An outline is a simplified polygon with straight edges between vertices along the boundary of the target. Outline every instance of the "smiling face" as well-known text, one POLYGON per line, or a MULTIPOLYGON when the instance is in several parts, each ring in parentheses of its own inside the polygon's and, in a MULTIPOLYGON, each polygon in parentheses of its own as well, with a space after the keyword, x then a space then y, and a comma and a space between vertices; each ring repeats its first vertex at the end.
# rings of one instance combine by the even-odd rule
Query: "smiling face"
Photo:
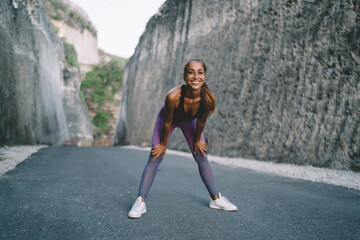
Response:
POLYGON ((195 90, 200 89, 204 85, 206 78, 206 73, 204 67, 202 63, 197 61, 190 61, 192 62, 188 63, 186 68, 183 74, 183 78, 185 82, 186 82, 188 86, 195 90))

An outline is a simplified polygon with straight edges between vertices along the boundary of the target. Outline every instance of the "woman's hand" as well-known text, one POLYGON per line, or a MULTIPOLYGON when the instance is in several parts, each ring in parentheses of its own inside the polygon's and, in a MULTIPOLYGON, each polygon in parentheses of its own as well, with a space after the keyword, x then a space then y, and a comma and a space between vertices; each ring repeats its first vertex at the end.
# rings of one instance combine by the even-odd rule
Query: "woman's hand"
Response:
POLYGON ((206 143, 200 140, 199 141, 195 141, 194 146, 194 154, 196 154, 197 150, 201 150, 200 151, 204 158, 206 157, 205 154, 206 151, 207 153, 207 148, 206 143))
POLYGON ((155 158, 152 161, 154 162, 162 153, 162 157, 164 157, 166 150, 166 146, 162 145, 163 144, 159 144, 157 145, 153 147, 152 146, 151 156, 154 156, 155 154, 155 158))

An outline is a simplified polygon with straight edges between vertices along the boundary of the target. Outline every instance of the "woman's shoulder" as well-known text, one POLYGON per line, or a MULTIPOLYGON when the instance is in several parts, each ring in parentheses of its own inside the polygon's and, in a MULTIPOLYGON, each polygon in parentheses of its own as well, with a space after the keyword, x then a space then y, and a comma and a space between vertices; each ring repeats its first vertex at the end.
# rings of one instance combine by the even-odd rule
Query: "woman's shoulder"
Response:
POLYGON ((181 96, 181 91, 182 85, 178 85, 180 86, 177 86, 171 89, 167 94, 167 98, 172 100, 176 100, 180 98, 181 96))
POLYGON ((175 87, 168 92, 166 96, 166 103, 171 106, 176 107, 177 107, 180 101, 181 93, 181 89, 182 85, 180 85, 175 87))

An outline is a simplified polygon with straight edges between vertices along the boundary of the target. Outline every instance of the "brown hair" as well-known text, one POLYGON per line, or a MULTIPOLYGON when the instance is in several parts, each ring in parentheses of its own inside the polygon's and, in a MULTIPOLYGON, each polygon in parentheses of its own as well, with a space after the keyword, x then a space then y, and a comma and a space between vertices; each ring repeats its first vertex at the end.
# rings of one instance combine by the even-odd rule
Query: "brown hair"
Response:
MULTIPOLYGON (((216 110, 216 100, 215 96, 209 88, 207 84, 205 82, 201 90, 201 98, 204 102, 204 106, 207 108, 210 108, 211 114, 210 116, 212 117, 216 110)), ((197 62, 201 63, 204 69, 206 75, 207 70, 206 65, 204 61, 198 58, 192 58, 194 59, 190 59, 185 65, 184 70, 184 74, 186 74, 186 72, 188 65, 192 62, 197 62)))

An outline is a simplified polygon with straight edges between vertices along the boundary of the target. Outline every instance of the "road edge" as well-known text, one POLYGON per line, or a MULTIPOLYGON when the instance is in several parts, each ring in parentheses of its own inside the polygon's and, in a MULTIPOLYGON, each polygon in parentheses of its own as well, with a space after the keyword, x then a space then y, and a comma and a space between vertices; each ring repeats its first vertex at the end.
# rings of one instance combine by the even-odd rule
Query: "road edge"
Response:
MULTIPOLYGON (((274 174, 279 176, 310 181, 313 182, 325 183, 338 186, 342 186, 351 189, 360 190, 360 173, 351 171, 330 169, 324 168, 319 168, 308 165, 309 166, 302 166, 291 164, 268 162, 256 160, 237 158, 221 157, 208 154, 208 160, 213 163, 230 166, 231 167, 236 167, 248 169, 260 172, 274 174)), ((191 153, 167 149, 167 154, 174 154, 186 157, 193 158, 191 153)), ((144 148, 134 145, 121 146, 121 147, 131 149, 143 150, 149 152, 151 148, 147 147, 144 148)))
POLYGON ((37 152, 41 149, 47 147, 47 145, 19 145, 15 146, 1 146, 0 149, 0 177, 9 171, 14 169, 18 164, 27 159, 33 154, 37 152))

